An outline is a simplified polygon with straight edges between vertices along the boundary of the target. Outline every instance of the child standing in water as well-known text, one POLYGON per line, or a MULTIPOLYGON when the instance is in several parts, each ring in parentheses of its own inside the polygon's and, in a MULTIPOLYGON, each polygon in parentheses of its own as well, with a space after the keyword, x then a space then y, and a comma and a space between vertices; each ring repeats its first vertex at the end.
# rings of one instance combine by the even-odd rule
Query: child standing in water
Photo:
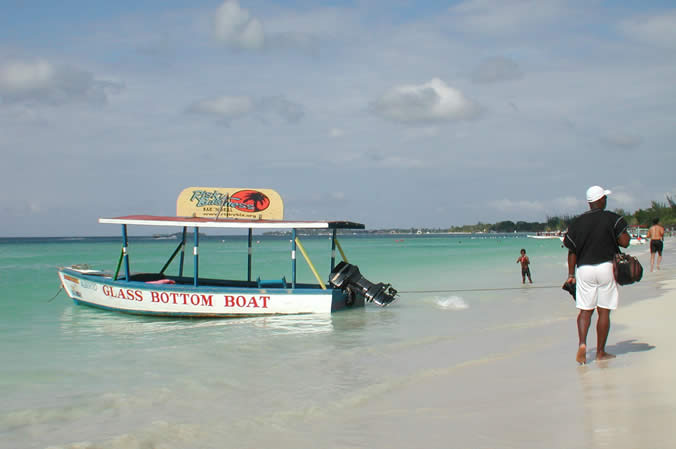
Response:
POLYGON ((522 283, 525 283, 526 276, 528 277, 529 283, 533 284, 532 283, 531 275, 529 267, 530 263, 528 256, 526 254, 526 249, 521 249, 520 253, 521 255, 516 262, 521 263, 522 279, 522 283))

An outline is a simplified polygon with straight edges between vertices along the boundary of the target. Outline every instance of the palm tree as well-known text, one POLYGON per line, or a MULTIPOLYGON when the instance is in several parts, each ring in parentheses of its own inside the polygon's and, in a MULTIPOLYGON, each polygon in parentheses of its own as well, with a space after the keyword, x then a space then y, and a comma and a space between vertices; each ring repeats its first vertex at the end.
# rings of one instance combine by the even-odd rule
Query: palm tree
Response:
POLYGON ((252 203, 254 207, 253 213, 264 210, 269 206, 270 202, 267 196, 260 192, 252 190, 238 192, 232 196, 232 200, 237 200, 238 198, 241 204, 248 204, 252 203))
POLYGON ((666 198, 668 203, 672 209, 672 210, 676 210, 676 204, 674 201, 670 196, 665 194, 666 198))

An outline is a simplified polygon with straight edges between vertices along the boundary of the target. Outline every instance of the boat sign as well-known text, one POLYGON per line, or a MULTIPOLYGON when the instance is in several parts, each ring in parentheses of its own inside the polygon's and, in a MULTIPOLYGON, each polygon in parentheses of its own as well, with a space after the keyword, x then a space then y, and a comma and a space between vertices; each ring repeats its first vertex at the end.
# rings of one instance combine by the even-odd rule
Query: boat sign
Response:
POLYGON ((179 195, 177 201, 177 217, 198 217, 215 219, 219 218, 226 219, 283 220, 283 203, 281 197, 275 190, 267 189, 196 187, 190 187, 183 190, 179 195))

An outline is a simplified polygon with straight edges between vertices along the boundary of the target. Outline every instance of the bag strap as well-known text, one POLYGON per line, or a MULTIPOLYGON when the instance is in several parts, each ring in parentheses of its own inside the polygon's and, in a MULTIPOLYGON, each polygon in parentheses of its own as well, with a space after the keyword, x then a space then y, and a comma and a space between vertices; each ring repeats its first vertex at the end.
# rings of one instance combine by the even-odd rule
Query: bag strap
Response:
POLYGON ((618 243, 618 237, 615 236, 614 231, 615 225, 613 224, 610 228, 610 232, 612 236, 613 241, 615 248, 615 253, 618 254, 622 254, 622 252, 618 243))

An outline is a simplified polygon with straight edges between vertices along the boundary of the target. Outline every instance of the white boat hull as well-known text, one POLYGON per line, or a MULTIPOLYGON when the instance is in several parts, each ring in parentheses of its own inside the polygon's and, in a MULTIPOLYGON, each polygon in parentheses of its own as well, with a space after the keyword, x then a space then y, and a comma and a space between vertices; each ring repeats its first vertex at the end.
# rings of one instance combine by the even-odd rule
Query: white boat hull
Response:
POLYGON ((630 240, 630 245, 641 245, 645 244, 649 242, 650 241, 644 238, 640 239, 632 238, 630 240))
POLYGON ((320 313, 326 314, 342 309, 363 306, 364 302, 357 299, 350 305, 347 295, 339 289, 303 288, 290 289, 286 288, 255 288, 243 287, 197 286, 182 284, 155 284, 137 281, 116 280, 95 272, 84 272, 69 268, 61 268, 58 273, 62 284, 68 295, 78 304, 84 304, 105 309, 134 314, 165 316, 202 317, 236 317, 270 315, 320 313))

